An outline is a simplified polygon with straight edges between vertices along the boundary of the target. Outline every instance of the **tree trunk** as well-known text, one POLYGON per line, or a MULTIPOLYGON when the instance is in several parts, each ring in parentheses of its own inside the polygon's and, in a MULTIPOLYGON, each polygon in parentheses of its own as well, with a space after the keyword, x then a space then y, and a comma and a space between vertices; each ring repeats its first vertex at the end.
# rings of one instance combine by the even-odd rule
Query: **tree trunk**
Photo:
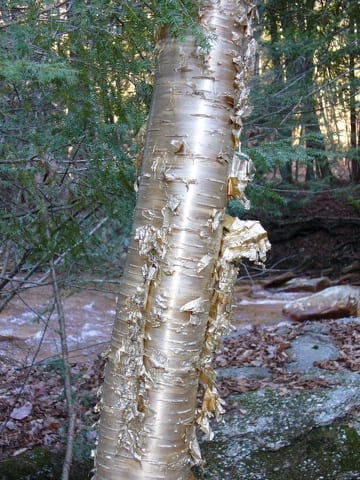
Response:
POLYGON ((357 97, 356 78, 355 72, 356 68, 356 53, 358 40, 355 40, 355 33, 358 26, 355 19, 351 19, 350 28, 351 38, 354 38, 355 47, 350 48, 349 57, 349 94, 350 100, 349 104, 350 116, 350 142, 352 155, 351 166, 351 180, 355 183, 360 183, 360 142, 358 142, 360 134, 360 128, 357 126, 358 120, 356 101, 357 97), (356 133, 358 128, 358 134, 356 133))
MULTIPOLYGON (((191 478, 191 466, 201 460, 195 434, 195 423, 207 431, 208 417, 221 410, 208 363, 208 354, 213 342, 209 333, 208 319, 214 306, 215 283, 219 281, 219 255, 223 232, 224 213, 227 201, 228 177, 233 155, 233 147, 237 146, 242 114, 246 106, 246 90, 243 83, 247 68, 247 59, 254 56, 250 34, 250 21, 254 6, 252 1, 209 1, 201 20, 212 39, 212 48, 208 53, 196 46, 191 36, 181 43, 165 36, 160 40, 153 101, 149 119, 142 169, 130 246, 118 302, 117 315, 107 360, 102 397, 99 405, 101 413, 95 469, 95 480, 161 480, 186 480, 191 478), (199 376, 207 388, 202 410, 196 410, 199 376)), ((237 173, 231 173, 233 190, 237 173)))
MULTIPOLYGON (((272 11, 269 15, 269 29, 271 44, 277 45, 281 39, 282 31, 286 30, 288 21, 286 14, 290 13, 289 12, 288 0, 282 1, 277 0, 274 2, 269 2, 268 6, 272 11)), ((275 72, 277 72, 276 79, 282 87, 278 90, 286 89, 287 64, 284 61, 284 57, 281 51, 277 48, 273 48, 269 51, 275 72)), ((292 172, 292 164, 291 160, 288 160, 280 164, 279 169, 282 180, 287 183, 292 183, 293 179, 292 172)), ((291 138, 292 134, 291 126, 285 122, 281 127, 279 135, 285 139, 291 138)), ((280 98, 280 103, 277 95, 271 100, 275 103, 273 107, 274 111, 278 109, 283 110, 280 98)), ((288 111, 284 111, 284 115, 290 115, 290 110, 288 111)))

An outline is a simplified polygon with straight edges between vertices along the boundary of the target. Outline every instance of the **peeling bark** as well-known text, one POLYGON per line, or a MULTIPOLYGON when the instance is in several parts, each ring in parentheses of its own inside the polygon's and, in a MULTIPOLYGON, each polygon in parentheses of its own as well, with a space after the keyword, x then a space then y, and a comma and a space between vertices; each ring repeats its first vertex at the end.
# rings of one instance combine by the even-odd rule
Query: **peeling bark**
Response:
MULTIPOLYGON (((249 245, 240 247, 237 255, 224 256, 226 241, 222 234, 232 228, 224 223, 228 195, 243 198, 244 186, 248 178, 249 161, 232 153, 238 148, 242 116, 246 113, 248 92, 245 83, 254 51, 250 22, 254 9, 253 1, 221 1, 210 1, 201 16, 201 22, 214 40, 210 52, 201 51, 191 36, 181 43, 167 37, 160 40, 152 108, 148 122, 143 162, 130 247, 118 303, 118 309, 109 352, 102 395, 99 405, 101 414, 95 472, 95 480, 146 479, 188 480, 191 476, 190 466, 201 463, 201 457, 195 434, 196 425, 210 434, 209 418, 223 413, 210 363, 213 350, 228 323, 233 279, 237 271, 234 265, 250 249, 249 245), (196 410, 199 378, 206 388, 202 408, 196 410)), ((268 245, 264 230, 254 235, 252 245, 256 250, 255 258, 262 256, 268 245), (257 245, 255 238, 259 233, 263 243, 257 245)))

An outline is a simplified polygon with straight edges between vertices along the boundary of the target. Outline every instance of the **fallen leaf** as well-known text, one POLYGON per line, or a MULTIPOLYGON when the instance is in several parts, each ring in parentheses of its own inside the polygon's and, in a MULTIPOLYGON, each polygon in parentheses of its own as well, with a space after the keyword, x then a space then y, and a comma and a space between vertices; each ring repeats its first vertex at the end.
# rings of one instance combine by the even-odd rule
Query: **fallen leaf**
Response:
POLYGON ((28 401, 25 404, 20 407, 16 408, 14 408, 10 415, 11 418, 17 420, 22 420, 29 416, 31 414, 32 408, 32 403, 28 401))
POLYGON ((29 449, 26 447, 22 447, 24 448, 21 448, 17 450, 14 452, 13 452, 12 456, 16 456, 21 454, 27 451, 29 449))

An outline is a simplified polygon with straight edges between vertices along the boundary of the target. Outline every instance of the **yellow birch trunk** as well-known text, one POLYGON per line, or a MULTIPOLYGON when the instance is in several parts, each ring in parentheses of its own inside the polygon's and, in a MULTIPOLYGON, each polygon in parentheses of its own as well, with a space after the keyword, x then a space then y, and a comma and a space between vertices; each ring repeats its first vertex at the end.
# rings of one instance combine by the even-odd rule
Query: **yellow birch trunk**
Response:
POLYGON ((223 325, 213 326, 221 304, 231 292, 220 293, 226 267, 219 258, 221 247, 228 194, 237 195, 239 173, 232 163, 234 147, 238 147, 238 138, 247 92, 243 85, 252 45, 250 23, 254 6, 252 1, 210 0, 200 19, 212 39, 212 49, 207 53, 196 46, 191 36, 181 43, 165 36, 160 41, 153 99, 148 125, 142 170, 129 252, 118 301, 117 315, 109 351, 100 405, 101 413, 95 471, 95 480, 187 480, 192 477, 191 466, 201 461, 195 433, 196 423, 206 432, 212 412, 221 413, 221 407, 213 382, 213 373, 209 364, 215 336, 221 333, 223 325), (196 409, 199 378, 205 386, 205 396, 202 408, 196 409))

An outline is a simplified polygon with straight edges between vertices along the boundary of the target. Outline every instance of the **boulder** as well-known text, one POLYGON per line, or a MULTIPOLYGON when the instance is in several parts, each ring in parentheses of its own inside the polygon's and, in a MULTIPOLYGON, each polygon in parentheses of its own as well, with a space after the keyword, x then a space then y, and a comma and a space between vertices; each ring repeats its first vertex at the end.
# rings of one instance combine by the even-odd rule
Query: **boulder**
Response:
POLYGON ((287 354, 293 359, 286 367, 287 371, 293 373, 298 372, 307 373, 318 362, 337 360, 339 356, 339 350, 334 344, 333 340, 329 332, 330 328, 320 323, 312 323, 304 326, 303 325, 302 334, 292 340, 291 347, 287 350, 287 354))
MULTIPOLYGON (((358 371, 351 371, 338 364, 338 369, 328 369, 312 364, 320 361, 337 359, 339 353, 331 333, 333 328, 323 322, 264 328, 275 337, 282 332, 289 334, 291 345, 288 356, 297 358, 285 363, 283 367, 286 372, 271 368, 265 362, 260 366, 253 367, 241 365, 217 369, 220 379, 226 378, 237 382, 237 389, 226 398, 227 407, 224 422, 212 424, 215 435, 213 441, 199 434, 199 438, 204 464, 201 469, 196 469, 197 479, 202 480, 286 480, 290 478, 304 480, 360 480, 360 418, 358 414, 360 402, 360 376, 358 371), (247 387, 239 394, 243 386, 247 387)), ((339 320, 332 322, 340 329, 347 323, 360 324, 360 318, 352 320, 339 320)))
POLYGON ((343 317, 355 316, 360 313, 360 288, 352 286, 334 286, 325 289, 312 295, 295 300, 286 304, 283 309, 284 315, 290 319, 296 321, 302 321, 310 319, 342 318, 343 317))
POLYGON ((231 397, 231 407, 225 415, 225 421, 214 425, 215 440, 200 439, 201 448, 205 464, 201 471, 196 471, 198 480, 286 480, 290 478, 312 480, 326 479, 331 480, 359 479, 360 459, 358 454, 360 441, 357 419, 350 414, 358 407, 360 399, 359 377, 357 373, 342 372, 336 378, 340 384, 325 389, 303 390, 288 390, 285 395, 280 389, 260 389, 231 397))
POLYGON ((328 277, 306 278, 300 277, 298 278, 294 278, 288 281, 283 285, 281 289, 287 292, 297 292, 302 291, 313 292, 317 292, 329 287, 330 287, 331 283, 328 277))
POLYGON ((356 272, 360 272, 360 261, 358 260, 356 260, 350 264, 346 266, 342 269, 342 273, 344 274, 356 272))

